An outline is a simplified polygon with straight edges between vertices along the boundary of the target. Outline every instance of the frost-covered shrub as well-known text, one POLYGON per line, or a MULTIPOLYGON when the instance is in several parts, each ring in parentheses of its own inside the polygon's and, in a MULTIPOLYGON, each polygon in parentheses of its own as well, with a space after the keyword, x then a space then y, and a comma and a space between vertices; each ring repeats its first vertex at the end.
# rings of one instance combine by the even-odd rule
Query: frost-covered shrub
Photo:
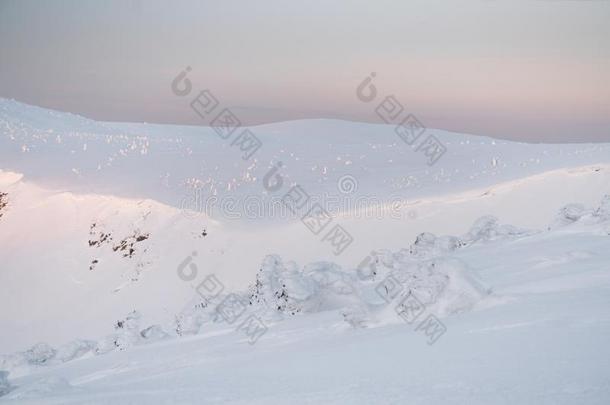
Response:
POLYGON ((269 309, 273 309, 279 312, 293 315, 301 311, 300 302, 311 294, 312 290, 312 283, 305 279, 299 272, 294 262, 283 263, 280 257, 275 255, 266 256, 256 277, 256 282, 250 289, 250 303, 253 305, 261 305, 269 309))
POLYGON ((115 333, 109 335, 98 341, 94 350, 95 354, 103 354, 115 350, 123 350, 138 343, 141 338, 140 331, 140 321, 141 317, 140 313, 136 311, 132 311, 125 319, 117 321, 115 325, 115 333))
POLYGON ((201 315, 196 313, 195 311, 184 311, 175 316, 175 331, 178 336, 191 335, 197 334, 201 326, 204 322, 201 315))
POLYGON ((61 346, 57 350, 56 359, 62 362, 67 362, 81 357, 95 349, 96 345, 96 342, 88 340, 77 339, 70 342, 61 346))
POLYGON ((222 302, 224 296, 219 296, 214 299, 214 301, 203 300, 198 296, 197 298, 190 301, 179 314, 178 313, 175 317, 173 329, 178 336, 193 335, 198 333, 202 325, 208 322, 219 322, 223 319, 216 310, 218 305, 222 302))
POLYGON ((118 320, 115 326, 115 330, 120 330, 131 331, 139 329, 139 325, 141 317, 141 314, 137 311, 131 311, 124 320, 118 320))
POLYGON ((442 236, 437 239, 436 248, 443 252, 452 252, 459 248, 464 247, 464 242, 460 238, 453 236, 442 236))
POLYGON ((0 368, 12 371, 20 369, 27 369, 31 366, 40 366, 47 365, 55 360, 57 352, 52 347, 45 343, 38 343, 27 350, 3 356, 0 356, 0 368))
POLYGON ((431 233, 426 232, 418 235, 414 243, 411 245, 409 250, 411 255, 418 257, 428 257, 450 253, 465 245, 458 237, 452 236, 445 236, 437 237, 431 233))
POLYGON ((10 374, 6 371, 0 370, 0 397, 8 393, 12 390, 13 387, 11 385, 8 380, 8 374, 10 374))
POLYGON ((57 351, 49 345, 45 343, 39 343, 24 352, 23 353, 24 357, 28 364, 35 365, 44 365, 49 363, 56 355, 57 351))
POLYGON ((416 256, 420 256, 426 254, 433 249, 437 239, 435 235, 431 233, 425 232, 419 234, 416 238, 415 242, 411 245, 410 250, 411 254, 416 256))
POLYGON ((317 262, 309 264, 299 271, 293 262, 284 263, 279 256, 267 256, 264 260, 257 278, 256 283, 251 289, 250 303, 254 306, 270 312, 293 315, 299 312, 317 312, 342 308, 358 302, 357 278, 355 274, 344 272, 337 264, 326 262, 317 262))
POLYGON ((94 353, 97 355, 105 354, 112 351, 117 350, 119 346, 117 342, 118 337, 115 333, 111 335, 108 335, 98 341, 94 350, 94 353))
POLYGON ((93 352, 98 355, 107 353, 116 350, 124 350, 132 346, 133 346, 139 342, 139 336, 135 334, 129 333, 115 333, 106 336, 98 341, 93 352))

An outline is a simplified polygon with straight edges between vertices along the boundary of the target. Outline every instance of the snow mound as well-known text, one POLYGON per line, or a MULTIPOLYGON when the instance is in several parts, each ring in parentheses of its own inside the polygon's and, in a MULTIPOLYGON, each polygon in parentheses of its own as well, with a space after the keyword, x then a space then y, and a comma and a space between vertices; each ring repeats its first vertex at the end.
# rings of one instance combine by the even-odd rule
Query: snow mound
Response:
POLYGON ((153 325, 140 330, 141 313, 133 311, 123 319, 116 322, 114 332, 96 341, 80 339, 76 339, 65 344, 56 349, 45 343, 38 343, 26 351, 0 356, 0 369, 6 369, 18 375, 29 374, 32 369, 43 366, 57 365, 87 356, 99 355, 118 350, 120 351, 135 345, 153 342, 168 338, 170 335, 164 331, 160 325, 153 325))
POLYGON ((49 345, 45 343, 38 343, 28 350, 24 352, 24 358, 28 364, 37 365, 43 365, 47 363, 55 357, 57 353, 57 351, 49 345))
POLYGON ((65 378, 54 376, 50 376, 39 379, 32 383, 25 386, 16 388, 13 392, 6 396, 7 399, 22 399, 47 398, 52 395, 61 395, 80 390, 72 385, 65 378))
POLYGON ((441 257, 425 260, 414 260, 409 252, 404 250, 395 254, 385 254, 377 267, 377 277, 383 277, 382 283, 375 283, 375 291, 377 295, 375 304, 381 304, 372 317, 384 322, 388 322, 388 316, 395 317, 397 309, 396 305, 411 297, 415 297, 421 307, 441 317, 470 310, 480 301, 490 294, 491 290, 483 286, 474 272, 461 260, 450 257, 441 257))
POLYGON ((598 207, 593 209, 585 207, 583 204, 578 204, 574 203, 563 206, 559 211, 549 229, 559 228, 578 223, 587 225, 604 223, 610 221, 610 195, 605 195, 602 199, 598 207))
POLYGON ((75 359, 80 358, 92 352, 92 351, 96 346, 96 342, 88 340, 76 339, 58 348, 55 358, 61 362, 67 362, 75 359))
POLYGON ((6 371, 0 370, 0 397, 4 395, 9 393, 12 389, 13 388, 9 382, 8 379, 8 374, 10 374, 6 371))
POLYGON ((27 350, 22 352, 18 352, 0 357, 0 367, 20 374, 26 373, 32 368, 40 366, 54 365, 67 362, 84 356, 89 353, 91 353, 96 346, 96 342, 88 340, 76 339, 55 349, 46 343, 38 343, 27 350))
POLYGON ((501 225, 496 217, 492 216, 485 216, 478 219, 473 225, 467 234, 462 237, 462 239, 466 245, 484 242, 517 238, 530 235, 534 232, 506 224, 501 225))
POLYGON ((20 375, 28 372, 31 368, 50 364, 56 358, 57 351, 46 343, 39 343, 36 344, 26 351, 18 352, 0 357, 0 369, 5 369, 20 375))
POLYGON ((27 350, 22 352, 18 352, 0 357, 0 367, 4 369, 12 370, 19 367, 36 366, 44 365, 50 363, 51 360, 55 358, 57 351, 46 343, 38 343, 27 350))
POLYGON ((510 239, 515 239, 526 236, 532 235, 535 231, 523 229, 507 224, 500 224, 498 218, 491 216, 483 216, 476 220, 469 231, 465 234, 461 236, 451 236, 447 235, 438 237, 432 233, 426 232, 419 234, 414 242, 409 249, 409 253, 413 256, 419 258, 429 258, 449 254, 460 248, 472 245, 510 239))
POLYGON ((19 182, 24 178, 23 174, 13 172, 0 169, 0 187, 7 187, 19 182))
POLYGON ((143 329, 140 333, 140 335, 144 340, 152 342, 155 341, 163 340, 171 336, 159 325, 153 325, 143 329))

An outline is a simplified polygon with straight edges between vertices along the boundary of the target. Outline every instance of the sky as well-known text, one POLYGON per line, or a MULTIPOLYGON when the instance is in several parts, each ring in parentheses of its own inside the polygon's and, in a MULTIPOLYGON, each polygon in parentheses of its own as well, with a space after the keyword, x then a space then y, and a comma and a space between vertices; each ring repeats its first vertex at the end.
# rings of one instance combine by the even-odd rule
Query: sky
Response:
POLYGON ((305 118, 332 118, 379 123, 375 110, 384 97, 391 96, 427 127, 532 142, 610 141, 610 1, 542 1, 534 2, 362 0, 337 1, 233 0, 176 1, 61 1, 0 0, 0 96, 106 121, 128 121, 203 125, 202 121, 171 88, 172 80, 188 66, 191 70, 188 75, 194 89, 209 89, 223 105, 229 107, 245 125, 305 118), (358 85, 373 72, 379 96, 372 102, 364 102, 355 95, 358 85))

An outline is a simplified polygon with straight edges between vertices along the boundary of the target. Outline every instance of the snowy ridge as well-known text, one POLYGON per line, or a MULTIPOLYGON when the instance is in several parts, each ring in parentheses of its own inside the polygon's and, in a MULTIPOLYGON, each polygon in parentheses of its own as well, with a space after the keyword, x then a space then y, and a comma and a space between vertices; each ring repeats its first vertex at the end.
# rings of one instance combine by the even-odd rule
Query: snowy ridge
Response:
POLYGON ((368 124, 334 120, 305 120, 256 126, 251 128, 264 146, 250 159, 244 160, 234 148, 208 127, 96 122, 70 114, 51 111, 0 98, 0 159, 3 163, 2 169, 18 172, 41 185, 82 193, 100 193, 135 198, 148 198, 176 207, 195 189, 207 197, 229 196, 239 200, 252 195, 265 200, 272 197, 262 186, 263 177, 277 162, 282 161, 285 184, 299 183, 313 196, 337 195, 337 181, 346 174, 357 179, 357 189, 351 198, 368 196, 387 201, 394 197, 412 201, 422 197, 450 194, 482 188, 559 169, 610 163, 610 144, 579 144, 559 145, 527 144, 496 140, 490 138, 430 129, 449 149, 440 162, 432 167, 427 165, 425 159, 400 140, 391 125, 368 124))

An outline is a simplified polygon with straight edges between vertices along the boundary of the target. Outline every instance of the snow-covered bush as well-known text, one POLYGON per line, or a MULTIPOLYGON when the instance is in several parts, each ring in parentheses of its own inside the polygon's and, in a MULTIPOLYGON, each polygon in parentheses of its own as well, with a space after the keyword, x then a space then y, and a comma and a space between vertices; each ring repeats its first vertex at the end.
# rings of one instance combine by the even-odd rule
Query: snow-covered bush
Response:
POLYGON ((88 340, 77 339, 70 342, 59 347, 55 356, 57 360, 63 362, 67 362, 79 358, 92 351, 96 346, 96 342, 88 340))
POLYGON ((136 344, 141 339, 140 330, 140 313, 136 311, 132 311, 125 319, 117 321, 115 328, 115 333, 109 335, 98 341, 94 351, 97 354, 103 354, 115 350, 123 350, 136 344))
POLYGON ((418 235, 414 243, 410 247, 410 254, 417 257, 430 257, 436 255, 446 254, 452 252, 461 247, 464 246, 464 242, 457 237, 453 236, 445 236, 437 237, 431 233, 426 232, 418 235))
POLYGON ((120 330, 129 331, 129 332, 138 330, 140 322, 141 316, 140 312, 135 311, 131 311, 124 320, 118 320, 115 326, 115 330, 120 330))
POLYGON ((409 254, 417 258, 423 259, 450 254, 456 250, 465 246, 480 243, 512 238, 516 238, 529 235, 534 232, 522 229, 509 225, 501 225, 496 217, 492 216, 483 216, 475 221, 471 228, 466 234, 459 237, 453 236, 442 236, 438 237, 432 233, 426 232, 419 234, 414 242, 409 249, 409 254))
POLYGON ((222 298, 219 295, 213 303, 202 300, 198 297, 190 301, 180 313, 175 316, 174 325, 173 329, 178 336, 193 335, 198 333, 202 325, 208 322, 220 321, 220 317, 216 310, 217 305, 220 303, 222 298))
POLYGON ((201 315, 196 312, 192 310, 190 311, 184 311, 179 314, 175 315, 175 331, 178 336, 193 335, 198 333, 201 326, 205 321, 203 320, 201 315))
POLYGON ((24 357, 28 364, 35 365, 44 365, 49 363, 56 355, 57 351, 49 345, 45 343, 38 343, 23 353, 24 357))
POLYGON ((437 249, 444 253, 452 252, 459 248, 464 247, 464 242, 460 238, 453 236, 442 236, 438 238, 437 237, 436 246, 437 249))
POLYGON ((602 199, 602 200, 599 207, 595 210, 593 214, 598 220, 603 221, 610 221, 610 195, 605 195, 602 199))
POLYGON ((604 195, 598 207, 593 209, 587 208, 581 204, 569 204, 562 207, 549 228, 550 229, 561 227, 577 223, 587 225, 603 223, 610 221, 610 195, 604 195))
POLYGON ((471 245, 476 243, 515 238, 526 236, 531 234, 534 232, 509 225, 500 225, 498 219, 493 216, 483 216, 475 221, 469 232, 462 236, 461 239, 465 245, 471 245))
POLYGON ((415 242, 411 245, 410 249, 410 253, 415 256, 423 256, 427 254, 432 250, 433 250, 437 239, 435 235, 431 233, 425 232, 419 234, 416 238, 415 242))
POLYGON ((554 223, 552 227, 569 225, 578 221, 587 214, 590 212, 581 204, 567 204, 560 209, 556 217, 554 223))
POLYGON ((38 343, 27 350, 13 353, 8 355, 0 356, 0 369, 4 369, 13 372, 17 370, 25 371, 33 367, 48 365, 56 360, 57 351, 46 343, 38 343))
POLYGON ((119 347, 117 341, 118 337, 115 333, 111 335, 108 335, 98 341, 94 350, 94 353, 97 355, 105 354, 115 350, 119 347))
POLYGON ((301 311, 300 302, 311 294, 312 282, 307 282, 299 272, 294 262, 283 263, 280 257, 275 255, 266 256, 256 277, 256 282, 250 289, 250 303, 254 305, 261 305, 269 309, 273 309, 282 313, 293 315, 301 311))
POLYGON ((357 289, 353 286, 356 282, 355 274, 343 272, 337 264, 326 262, 317 262, 309 264, 299 271, 294 262, 284 263, 278 255, 266 256, 257 277, 255 285, 251 287, 250 303, 256 308, 261 308, 268 312, 278 312, 282 314, 294 315, 300 312, 317 312, 342 308, 357 301, 357 289))

